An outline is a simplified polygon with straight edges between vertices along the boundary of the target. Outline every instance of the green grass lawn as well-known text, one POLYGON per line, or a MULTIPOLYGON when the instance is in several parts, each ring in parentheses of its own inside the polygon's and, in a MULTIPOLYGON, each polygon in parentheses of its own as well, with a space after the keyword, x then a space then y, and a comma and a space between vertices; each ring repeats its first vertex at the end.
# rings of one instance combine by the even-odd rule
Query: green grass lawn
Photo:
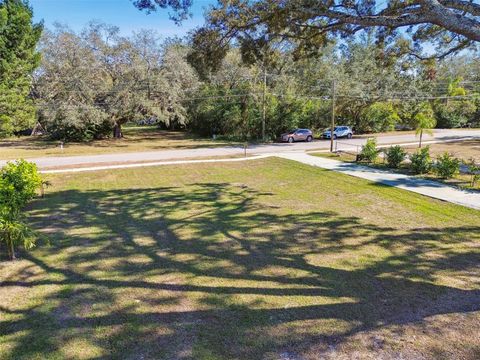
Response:
POLYGON ((22 261, 0 263, 0 359, 208 359, 429 358, 474 359, 480 356, 480 212, 348 176, 280 159, 266 159, 242 163, 170 166, 53 176, 46 198, 37 200, 29 211, 30 221, 45 239, 31 252, 22 254, 22 261))
POLYGON ((30 158, 58 156, 93 155, 98 154, 164 150, 175 149, 190 149, 208 147, 231 145, 235 145, 237 143, 225 141, 217 141, 192 135, 186 132, 161 130, 153 126, 148 126, 140 127, 125 127, 123 131, 124 135, 124 139, 114 139, 110 138, 80 143, 66 143, 63 149, 60 148, 60 142, 50 140, 44 137, 26 136, 0 140, 0 160, 9 160, 21 158, 30 158))

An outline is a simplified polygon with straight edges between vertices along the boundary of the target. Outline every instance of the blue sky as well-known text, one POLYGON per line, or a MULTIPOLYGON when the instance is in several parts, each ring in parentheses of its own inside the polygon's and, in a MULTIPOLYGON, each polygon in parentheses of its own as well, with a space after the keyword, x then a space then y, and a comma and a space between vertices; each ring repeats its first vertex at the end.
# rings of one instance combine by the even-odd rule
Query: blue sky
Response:
POLYGON ((128 35, 135 31, 143 28, 154 29, 163 37, 168 37, 177 35, 181 36, 186 34, 190 30, 204 23, 203 17, 204 9, 210 4, 214 4, 216 0, 194 0, 194 4, 191 10, 193 17, 185 22, 180 26, 175 25, 168 17, 168 10, 162 10, 149 14, 142 12, 135 8, 130 0, 30 0, 30 4, 33 8, 35 20, 37 21, 44 20, 46 26, 51 27, 54 22, 60 22, 68 25, 74 30, 81 30, 85 24, 92 20, 100 20, 109 24, 118 26, 124 35, 128 35))

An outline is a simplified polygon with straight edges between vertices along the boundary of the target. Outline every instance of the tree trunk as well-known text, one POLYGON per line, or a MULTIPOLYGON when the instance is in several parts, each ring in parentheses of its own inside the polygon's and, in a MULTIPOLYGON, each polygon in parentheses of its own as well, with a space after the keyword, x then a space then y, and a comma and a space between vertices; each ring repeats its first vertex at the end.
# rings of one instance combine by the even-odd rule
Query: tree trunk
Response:
POLYGON ((15 260, 16 258, 15 254, 13 241, 8 236, 7 241, 8 255, 10 259, 11 260, 15 260))
POLYGON ((118 139, 123 137, 122 129, 121 128, 121 124, 117 122, 116 121, 113 130, 113 137, 118 139))
POLYGON ((422 143, 423 129, 420 131, 419 147, 420 148, 422 147, 422 143))

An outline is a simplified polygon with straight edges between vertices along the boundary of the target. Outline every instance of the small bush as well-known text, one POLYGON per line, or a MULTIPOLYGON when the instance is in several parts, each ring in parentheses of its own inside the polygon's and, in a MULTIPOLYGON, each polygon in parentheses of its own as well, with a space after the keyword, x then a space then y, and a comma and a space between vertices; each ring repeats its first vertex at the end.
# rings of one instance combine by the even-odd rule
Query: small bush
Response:
POLYGON ((405 158, 406 154, 405 150, 401 147, 401 146, 397 145, 389 148, 386 152, 386 157, 387 163, 390 168, 398 168, 401 163, 405 158))
POLYGON ((359 161, 364 161, 368 163, 371 163, 375 161, 378 156, 379 152, 376 147, 377 146, 377 142, 375 138, 369 138, 366 143, 362 148, 358 158, 359 161))
POLYGON ((25 221, 23 211, 25 207, 35 196, 37 190, 42 186, 42 180, 35 164, 23 160, 19 160, 15 162, 10 162, 0 170, 0 242, 4 242, 7 248, 8 254, 11 259, 15 259, 15 244, 22 243, 27 250, 35 245, 35 240, 33 233, 25 221))
POLYGON ((46 129, 51 139, 55 140, 72 141, 88 141, 102 138, 112 132, 113 126, 112 122, 104 111, 93 106, 84 106, 77 108, 72 108, 65 105, 49 109, 42 109, 39 114, 39 120, 46 129))
POLYGON ((438 176, 445 179, 448 179, 459 173, 460 167, 460 160, 451 156, 449 153, 445 152, 444 154, 437 158, 437 162, 435 167, 435 171, 438 176))
POLYGON ((431 167, 432 163, 429 151, 429 146, 420 149, 415 153, 411 156, 411 167, 412 171, 416 174, 423 174, 428 173, 431 169, 431 167))
POLYGON ((468 167, 468 174, 471 175, 471 187, 475 187, 478 180, 480 180, 480 164, 476 163, 475 159, 471 158, 470 161, 465 163, 468 167))

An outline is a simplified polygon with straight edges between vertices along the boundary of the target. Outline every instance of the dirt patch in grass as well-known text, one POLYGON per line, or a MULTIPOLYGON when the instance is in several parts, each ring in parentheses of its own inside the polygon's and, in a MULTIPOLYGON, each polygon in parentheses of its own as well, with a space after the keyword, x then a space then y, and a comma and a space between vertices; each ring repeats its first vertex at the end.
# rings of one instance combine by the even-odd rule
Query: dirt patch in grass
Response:
POLYGON ((44 199, 39 199, 28 212, 31 225, 50 239, 50 246, 42 244, 15 263, 0 262, 0 359, 109 358, 142 359, 296 359, 339 358, 478 359, 480 324, 480 212, 403 191, 277 158, 242 163, 169 166, 51 176, 52 186, 44 199))
MULTIPOLYGON (((456 142, 441 143, 431 144, 429 146, 432 157, 435 158, 445 153, 446 152, 462 160, 467 161, 472 158, 479 162, 480 162, 480 139, 473 140, 467 140, 456 142)), ((414 152, 419 148, 414 146, 412 147, 404 147, 410 153, 414 152)))

